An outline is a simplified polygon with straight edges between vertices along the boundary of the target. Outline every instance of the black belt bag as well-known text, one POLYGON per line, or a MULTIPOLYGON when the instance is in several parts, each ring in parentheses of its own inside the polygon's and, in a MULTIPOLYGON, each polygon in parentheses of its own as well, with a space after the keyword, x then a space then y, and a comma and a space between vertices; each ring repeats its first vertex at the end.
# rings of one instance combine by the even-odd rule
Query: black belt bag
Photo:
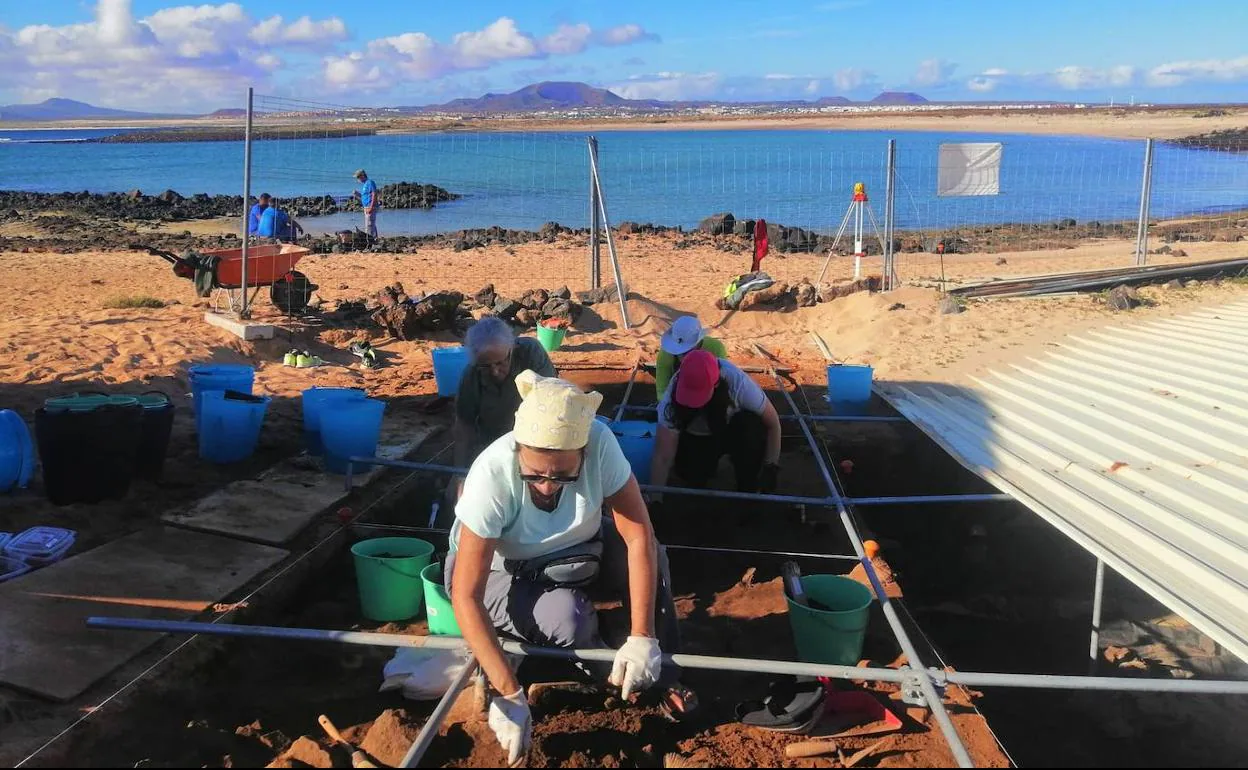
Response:
POLYGON ((599 575, 603 550, 602 539, 595 539, 540 556, 525 560, 504 560, 504 569, 509 575, 529 581, 559 587, 579 588, 593 583, 599 575))

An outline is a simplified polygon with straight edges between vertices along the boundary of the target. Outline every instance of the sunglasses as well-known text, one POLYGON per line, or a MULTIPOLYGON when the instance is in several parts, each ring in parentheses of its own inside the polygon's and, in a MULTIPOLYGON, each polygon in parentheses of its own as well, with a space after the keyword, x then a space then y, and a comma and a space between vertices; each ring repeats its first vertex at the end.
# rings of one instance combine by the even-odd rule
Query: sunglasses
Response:
POLYGON ((582 457, 575 474, 569 475, 549 475, 534 473, 520 473, 519 476, 522 481, 529 484, 544 483, 542 482, 552 483, 561 487, 575 484, 579 479, 582 471, 584 459, 582 455, 582 457))
POLYGON ((548 482, 560 486, 565 486, 573 484, 580 480, 580 472, 575 475, 567 476, 549 476, 541 474, 520 474, 520 478, 523 482, 532 484, 537 483, 548 482))

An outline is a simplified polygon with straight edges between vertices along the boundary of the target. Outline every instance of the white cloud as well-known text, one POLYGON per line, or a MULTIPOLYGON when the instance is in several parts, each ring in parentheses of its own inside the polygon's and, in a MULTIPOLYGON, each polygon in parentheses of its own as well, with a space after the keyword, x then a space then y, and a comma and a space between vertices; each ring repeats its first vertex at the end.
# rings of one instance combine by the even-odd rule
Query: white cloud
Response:
POLYGON ((1173 87, 1198 82, 1235 82, 1248 81, 1248 55, 1234 59, 1223 60, 1181 61, 1164 64, 1151 69, 1147 74, 1145 80, 1148 85, 1158 87, 1173 87))
POLYGON ((346 25, 337 18, 314 20, 307 16, 285 25, 278 16, 257 23, 238 2, 167 7, 141 19, 134 16, 131 0, 97 0, 92 21, 62 26, 32 25, 13 32, 0 27, 0 58, 5 64, 0 84, 19 99, 35 100, 55 96, 78 98, 102 104, 166 110, 211 107, 238 101, 246 84, 266 88, 272 75, 284 65, 277 53, 284 47, 346 39, 346 25))
POLYGON ((718 93, 724 81, 723 76, 716 72, 696 73, 670 72, 659 72, 649 76, 639 76, 624 83, 610 86, 610 90, 618 95, 627 99, 654 99, 666 101, 684 101, 710 99, 718 93))
POLYGON ((989 68, 965 82, 968 89, 980 93, 988 93, 1004 86, 1013 86, 1016 90, 1024 87, 1032 91, 1039 89, 1058 89, 1068 91, 1100 91, 1105 89, 1125 87, 1137 82, 1138 71, 1134 66, 1122 65, 1105 68, 1098 68, 1075 65, 1067 65, 1051 71, 1031 72, 1013 72, 1000 68, 989 68))
POLYGON ((1067 66, 1059 68, 1050 74, 1054 83, 1062 88, 1069 90, 1079 90, 1129 85, 1135 79, 1135 68, 1123 65, 1106 69, 1102 69, 1078 66, 1067 66))
POLYGON ((604 46, 619 46, 648 41, 658 41, 658 36, 645 30, 642 26, 635 24, 625 24, 603 30, 598 36, 598 41, 604 46))
POLYGON ((588 46, 590 37, 593 33, 592 28, 586 22, 573 25, 563 24, 554 32, 544 37, 541 42, 541 49, 549 54, 563 55, 579 53, 588 46))
POLYGON ((797 76, 789 74, 768 74, 764 75, 764 79, 769 80, 791 80, 796 78, 797 76))
POLYGON ((453 38, 450 48, 454 55, 456 68, 463 69, 475 69, 484 68, 496 62, 514 59, 532 58, 540 55, 540 48, 536 40, 518 29, 513 18, 501 17, 482 30, 458 33, 453 38))
POLYGON ((373 88, 379 79, 388 81, 393 85, 406 81, 427 81, 461 72, 488 69, 503 62, 536 59, 580 53, 593 44, 615 46, 652 39, 652 35, 636 24, 626 24, 596 33, 588 23, 564 24, 540 39, 520 29, 510 17, 501 17, 481 30, 458 33, 446 44, 420 32, 411 32, 369 41, 362 50, 345 55, 335 54, 323 58, 325 83, 333 90, 346 91, 356 87, 373 88), (352 79, 353 74, 363 78, 357 85, 352 79))
POLYGON ((345 23, 337 17, 316 21, 306 15, 288 24, 281 15, 276 15, 262 21, 253 27, 249 34, 250 39, 262 45, 319 45, 343 41, 349 36, 345 23))
POLYGON ((968 89, 980 93, 992 92, 1000 82, 998 78, 983 76, 982 75, 970 78, 966 84, 968 89))
POLYGON ((912 79, 913 86, 921 87, 940 87, 948 84, 957 68, 957 64, 940 59, 933 58, 920 62, 916 72, 912 79))
POLYGON ((834 73, 832 77, 833 82, 838 92, 849 92, 874 85, 876 81, 876 75, 871 71, 859 68, 845 68, 834 73))

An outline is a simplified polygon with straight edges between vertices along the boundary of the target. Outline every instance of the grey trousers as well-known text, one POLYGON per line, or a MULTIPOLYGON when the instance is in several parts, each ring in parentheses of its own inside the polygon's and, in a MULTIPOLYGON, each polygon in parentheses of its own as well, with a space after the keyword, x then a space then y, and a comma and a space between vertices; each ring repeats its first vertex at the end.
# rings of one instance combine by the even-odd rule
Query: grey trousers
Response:
MULTIPOLYGON (((627 548, 610 517, 604 517, 602 526, 603 554, 597 581, 586 588, 561 588, 530 581, 499 570, 492 570, 487 580, 484 602, 488 615, 499 633, 530 644, 571 648, 602 648, 608 646, 604 642, 593 601, 623 601, 626 613, 629 607, 627 548)), ((655 626, 657 638, 664 653, 673 654, 680 651, 680 638, 666 549, 658 545, 658 579, 655 626)), ((445 570, 448 592, 454 571, 454 552, 448 556, 445 570)), ((678 672, 665 670, 664 681, 670 681, 678 672)))
POLYGON ((366 211, 364 213, 364 230, 370 237, 374 239, 378 237, 378 233, 376 221, 377 216, 377 212, 370 213, 366 211))

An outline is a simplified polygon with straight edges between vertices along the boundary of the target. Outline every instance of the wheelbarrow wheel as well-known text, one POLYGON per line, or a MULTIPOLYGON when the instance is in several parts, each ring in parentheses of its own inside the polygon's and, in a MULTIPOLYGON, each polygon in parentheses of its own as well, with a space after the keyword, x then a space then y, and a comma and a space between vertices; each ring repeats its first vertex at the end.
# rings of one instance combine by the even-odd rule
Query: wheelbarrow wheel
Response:
POLYGON ((313 293, 318 287, 310 282, 306 275, 297 271, 290 271, 276 280, 270 287, 270 298, 273 304, 286 314, 293 314, 302 312, 307 306, 313 293))

